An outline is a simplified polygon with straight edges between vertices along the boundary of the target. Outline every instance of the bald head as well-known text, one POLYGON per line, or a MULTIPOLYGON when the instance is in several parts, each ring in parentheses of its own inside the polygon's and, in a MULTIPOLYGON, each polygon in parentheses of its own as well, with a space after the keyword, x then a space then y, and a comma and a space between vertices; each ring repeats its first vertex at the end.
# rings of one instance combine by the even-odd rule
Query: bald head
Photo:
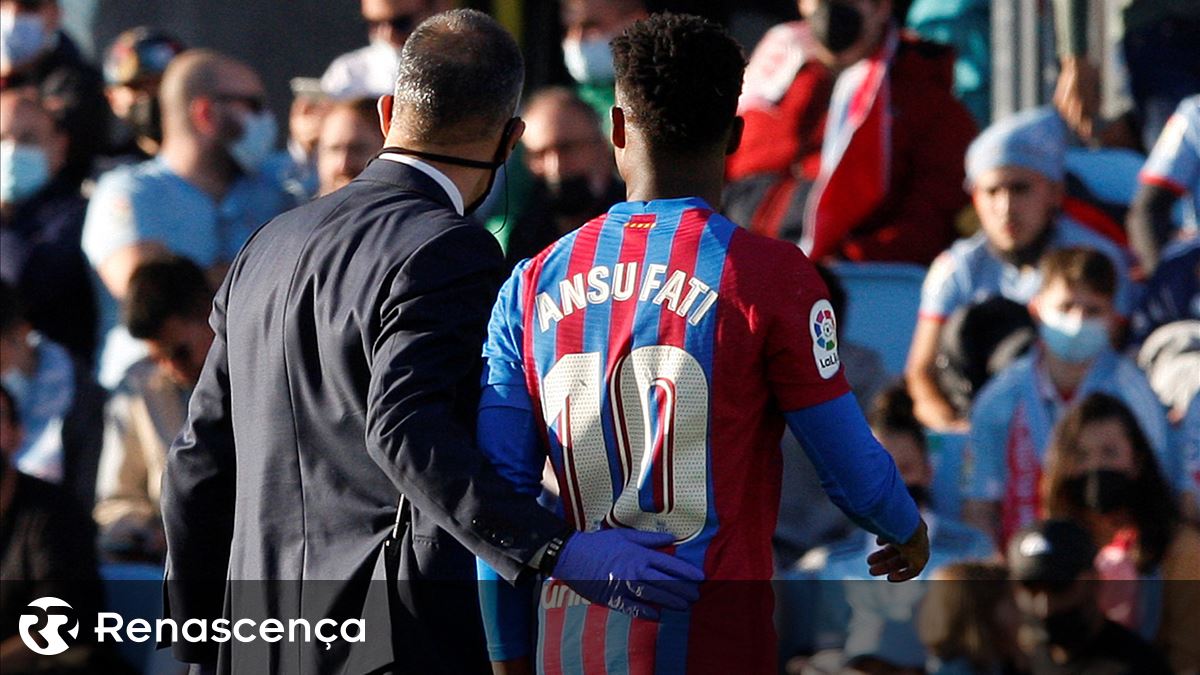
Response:
POLYGON ((164 73, 159 95, 165 134, 195 131, 195 125, 191 117, 192 103, 200 98, 232 102, 257 100, 260 104, 264 96, 264 90, 260 78, 250 67, 240 61, 211 50, 195 49, 186 51, 173 60, 164 73))

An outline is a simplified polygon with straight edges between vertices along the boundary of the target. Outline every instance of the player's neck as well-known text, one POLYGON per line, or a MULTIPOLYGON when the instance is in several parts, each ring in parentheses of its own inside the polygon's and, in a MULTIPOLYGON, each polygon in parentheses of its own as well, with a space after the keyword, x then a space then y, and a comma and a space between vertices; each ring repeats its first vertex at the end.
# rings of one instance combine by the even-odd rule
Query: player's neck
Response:
POLYGON ((690 166, 682 165, 667 173, 642 172, 637 175, 628 177, 626 194, 629 201, 646 201, 692 197, 699 197, 715 208, 719 207, 723 186, 723 167, 719 167, 717 171, 689 171, 690 166))

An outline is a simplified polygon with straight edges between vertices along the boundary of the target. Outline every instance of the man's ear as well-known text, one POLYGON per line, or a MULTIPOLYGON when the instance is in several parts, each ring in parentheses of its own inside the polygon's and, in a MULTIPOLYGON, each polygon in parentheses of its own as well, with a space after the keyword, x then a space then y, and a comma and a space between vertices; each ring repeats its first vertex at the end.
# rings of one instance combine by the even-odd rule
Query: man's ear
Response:
POLYGON ((730 133, 725 152, 726 156, 731 155, 740 147, 745 126, 744 120, 741 116, 736 116, 731 127, 730 133))
POLYGON ((191 125, 196 131, 205 136, 212 136, 216 134, 220 123, 216 118, 216 107, 212 99, 208 97, 202 96, 193 99, 188 105, 188 118, 191 125))
POLYGON ((617 106, 613 106, 610 111, 612 125, 611 136, 612 145, 616 148, 624 149, 626 144, 625 118, 623 109, 617 106))
POLYGON ((379 118, 381 132, 386 139, 390 130, 393 112, 394 100, 393 95, 381 95, 377 102, 377 107, 379 118))
POLYGON ((506 144, 505 161, 511 156, 520 140, 522 138, 527 126, 523 119, 519 117, 514 117, 510 123, 509 134, 506 144))

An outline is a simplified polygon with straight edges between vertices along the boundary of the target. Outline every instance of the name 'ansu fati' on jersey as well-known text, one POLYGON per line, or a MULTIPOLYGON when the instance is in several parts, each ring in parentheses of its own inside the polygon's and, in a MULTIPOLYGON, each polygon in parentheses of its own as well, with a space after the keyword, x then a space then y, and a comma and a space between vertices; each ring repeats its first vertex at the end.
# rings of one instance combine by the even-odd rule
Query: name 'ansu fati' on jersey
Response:
POLYGON ((697 326, 718 299, 718 292, 708 283, 680 269, 669 270, 667 265, 652 263, 645 265, 643 274, 639 277, 639 262, 619 262, 611 266, 594 266, 585 273, 580 272, 558 282, 559 301, 546 292, 539 293, 536 300, 539 328, 542 333, 586 304, 597 305, 610 301, 619 302, 629 301, 636 296, 639 302, 649 301, 687 319, 691 325, 697 326))

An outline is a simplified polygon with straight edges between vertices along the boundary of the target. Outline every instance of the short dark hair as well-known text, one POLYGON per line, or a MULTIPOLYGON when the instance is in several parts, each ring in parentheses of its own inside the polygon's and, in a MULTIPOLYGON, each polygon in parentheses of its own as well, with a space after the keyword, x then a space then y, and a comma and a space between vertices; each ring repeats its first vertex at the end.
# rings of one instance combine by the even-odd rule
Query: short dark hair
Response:
POLYGON ((924 427, 916 418, 914 412, 914 402, 902 381, 889 386, 880 392, 872 401, 867 415, 868 423, 872 429, 897 434, 907 434, 911 437, 922 452, 928 454, 924 427))
POLYGON ((1041 288, 1045 289, 1055 280, 1062 280, 1070 287, 1081 287, 1109 298, 1115 298, 1117 285, 1117 271, 1112 261, 1105 255, 1094 249, 1083 247, 1069 247, 1052 251, 1044 255, 1040 262, 1041 288))
POLYGON ((157 337, 168 319, 173 317, 205 320, 213 298, 212 291, 203 271, 187 257, 172 255, 153 259, 139 265, 130 277, 123 312, 124 322, 132 336, 139 339, 153 339, 157 337))
POLYGON ((440 144, 468 143, 484 139, 492 134, 513 116, 519 101, 524 79, 524 62, 516 42, 502 26, 486 14, 471 9, 457 9, 434 15, 420 24, 407 39, 401 53, 394 95, 393 124, 403 124, 406 133, 440 144))
POLYGON ((653 150, 686 153, 702 150, 723 140, 735 118, 746 62, 742 48, 720 25, 697 16, 684 14, 660 13, 634 23, 611 43, 618 95, 627 120, 643 130, 653 150))

